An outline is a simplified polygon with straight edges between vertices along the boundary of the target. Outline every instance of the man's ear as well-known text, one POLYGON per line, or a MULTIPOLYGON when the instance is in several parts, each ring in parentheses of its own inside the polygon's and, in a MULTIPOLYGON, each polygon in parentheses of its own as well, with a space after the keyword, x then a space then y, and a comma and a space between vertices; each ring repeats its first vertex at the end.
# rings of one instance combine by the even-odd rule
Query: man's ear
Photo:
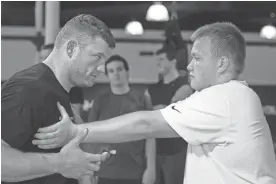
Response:
POLYGON ((225 56, 223 56, 219 61, 218 65, 218 69, 219 73, 223 73, 227 68, 229 66, 230 62, 229 58, 225 56))
POLYGON ((71 59, 75 53, 77 49, 78 45, 77 41, 73 40, 69 40, 67 44, 67 50, 66 51, 69 58, 71 59))

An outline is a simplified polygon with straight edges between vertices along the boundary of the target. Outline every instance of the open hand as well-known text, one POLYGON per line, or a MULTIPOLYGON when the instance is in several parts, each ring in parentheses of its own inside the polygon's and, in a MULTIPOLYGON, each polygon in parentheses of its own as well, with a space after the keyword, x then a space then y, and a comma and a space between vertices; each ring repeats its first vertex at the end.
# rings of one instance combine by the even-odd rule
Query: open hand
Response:
POLYGON ((61 174, 65 177, 78 179, 84 176, 88 175, 92 176, 94 173, 94 171, 98 171, 100 168, 100 164, 110 158, 110 157, 112 153, 105 152, 101 154, 92 154, 84 152, 80 149, 79 144, 81 143, 88 133, 88 129, 86 129, 82 131, 73 139, 66 145, 62 148, 59 154, 59 158, 61 162, 59 172, 61 174))
POLYGON ((57 105, 59 110, 61 114, 62 119, 58 122, 55 124, 47 127, 41 128, 39 128, 37 133, 33 136, 36 138, 32 143, 42 149, 51 149, 61 147, 65 145, 75 137, 78 131, 77 126, 78 125, 73 124, 71 120, 64 107, 62 106, 58 103, 57 105))

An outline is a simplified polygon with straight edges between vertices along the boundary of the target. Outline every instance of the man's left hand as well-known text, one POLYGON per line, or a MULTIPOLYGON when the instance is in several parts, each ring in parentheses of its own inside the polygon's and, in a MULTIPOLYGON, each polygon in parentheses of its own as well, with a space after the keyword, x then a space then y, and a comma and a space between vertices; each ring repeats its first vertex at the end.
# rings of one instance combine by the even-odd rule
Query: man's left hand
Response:
POLYGON ((70 141, 76 136, 78 132, 77 125, 73 124, 71 120, 64 107, 62 106, 58 103, 57 105, 62 117, 60 121, 53 125, 47 127, 41 128, 39 128, 37 133, 34 136, 36 139, 32 141, 32 143, 42 149, 51 149, 55 148, 62 147, 68 143, 70 141))

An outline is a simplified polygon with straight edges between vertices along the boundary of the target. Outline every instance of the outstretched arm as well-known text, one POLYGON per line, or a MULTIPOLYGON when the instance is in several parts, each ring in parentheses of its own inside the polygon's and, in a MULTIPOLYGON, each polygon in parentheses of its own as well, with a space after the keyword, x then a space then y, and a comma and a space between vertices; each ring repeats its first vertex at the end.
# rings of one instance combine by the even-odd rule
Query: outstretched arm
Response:
POLYGON ((125 142, 143 139, 153 138, 168 137, 178 137, 178 135, 171 127, 166 121, 160 111, 160 110, 154 111, 143 111, 135 112, 114 118, 103 121, 99 121, 86 124, 79 125, 79 129, 88 128, 91 132, 84 141, 87 142, 108 142, 112 143, 125 142))
POLYGON ((35 136, 38 140, 34 140, 33 143, 44 149, 54 148, 63 145, 73 138, 76 134, 80 130, 87 128, 89 131, 89 133, 83 142, 90 143, 96 142, 115 143, 125 142, 137 140, 150 138, 175 137, 179 136, 171 127, 166 121, 162 115, 160 110, 152 111, 141 111, 128 114, 110 119, 104 121, 100 121, 89 123, 76 125, 72 123, 64 108, 62 106, 58 106, 62 114, 63 118, 61 121, 51 126, 39 129, 35 136), (65 132, 67 133, 60 133, 65 132))

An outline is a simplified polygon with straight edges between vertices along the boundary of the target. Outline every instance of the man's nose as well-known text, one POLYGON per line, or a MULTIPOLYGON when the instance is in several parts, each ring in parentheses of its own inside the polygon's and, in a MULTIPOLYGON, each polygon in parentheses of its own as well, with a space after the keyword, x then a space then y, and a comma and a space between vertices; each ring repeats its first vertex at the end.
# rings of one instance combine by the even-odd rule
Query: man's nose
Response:
POLYGON ((187 69, 188 71, 192 71, 193 67, 192 69, 193 65, 193 60, 188 64, 187 69))

